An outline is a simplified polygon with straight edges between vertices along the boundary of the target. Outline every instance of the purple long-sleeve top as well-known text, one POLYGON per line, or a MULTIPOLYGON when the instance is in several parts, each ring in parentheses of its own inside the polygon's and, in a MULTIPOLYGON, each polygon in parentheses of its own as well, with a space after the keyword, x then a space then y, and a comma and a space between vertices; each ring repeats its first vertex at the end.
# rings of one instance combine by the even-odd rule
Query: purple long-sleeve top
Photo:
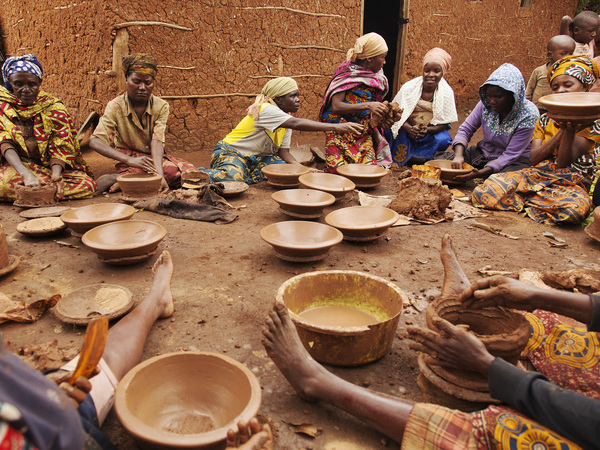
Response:
POLYGON ((493 159, 485 165, 492 168, 495 174, 500 171, 509 164, 515 161, 521 156, 529 156, 531 141, 533 136, 534 128, 517 128, 511 135, 501 136, 495 136, 488 127, 482 120, 482 115, 484 106, 481 100, 459 128, 452 144, 453 148, 459 143, 467 147, 474 133, 482 126, 484 139, 476 144, 483 152, 486 158, 493 159))

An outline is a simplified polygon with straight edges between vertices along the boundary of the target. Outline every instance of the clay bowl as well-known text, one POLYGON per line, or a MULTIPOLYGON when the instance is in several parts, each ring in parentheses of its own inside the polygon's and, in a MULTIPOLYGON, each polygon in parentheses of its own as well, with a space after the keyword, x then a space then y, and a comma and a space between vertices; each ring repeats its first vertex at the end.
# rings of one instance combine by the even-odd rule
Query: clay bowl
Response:
POLYGON ((99 203, 77 208, 71 209, 61 215, 60 218, 72 231, 78 234, 82 234, 97 226, 112 222, 130 219, 136 211, 132 206, 119 203, 99 203))
POLYGON ((582 92, 553 94, 541 97, 539 100, 546 108, 548 112, 548 116, 558 122, 571 122, 574 124, 588 125, 600 117, 600 93, 582 92))
POLYGON ((284 260, 292 262, 308 262, 322 260, 327 256, 330 248, 342 241, 343 237, 341 232, 327 225, 320 223, 308 221, 286 221, 269 225, 263 228, 260 233, 261 238, 272 246, 277 257, 284 260))
POLYGON ((377 206, 353 206, 334 211, 325 216, 325 222, 329 225, 336 228, 342 232, 345 240, 352 241, 371 241, 380 237, 399 219, 399 215, 394 211, 388 208, 377 206))
POLYGON ((300 184, 303 188, 319 190, 326 192, 334 196, 337 201, 345 197, 348 192, 352 192, 356 186, 351 180, 339 175, 326 173, 307 173, 299 177, 300 184))
POLYGON ((309 172, 310 168, 297 164, 271 164, 262 168, 262 172, 267 178, 270 185, 277 187, 294 187, 299 185, 298 177, 309 172))
POLYGON ((119 383, 115 393, 115 410, 120 421, 142 449, 221 449, 225 447, 226 434, 229 429, 235 429, 239 419, 248 422, 258 413, 261 402, 261 388, 256 376, 242 364, 229 357, 213 353, 197 352, 181 352, 161 355, 142 362, 127 373, 119 383))
MULTIPOLYGON (((83 235, 82 240, 83 244, 96 253, 101 260, 108 262, 112 259, 117 259, 121 262, 123 258, 130 258, 144 255, 151 256, 160 242, 167 235, 167 230, 161 225, 150 221, 140 220, 125 220, 101 225, 90 230, 83 235)), ((139 262, 136 258, 132 262, 139 262)))
POLYGON ((359 188, 373 188, 379 185, 383 177, 387 175, 389 171, 381 166, 361 164, 348 164, 337 167, 337 173, 349 179, 359 188))
POLYGON ((315 219, 320 217, 323 213, 324 207, 332 205, 335 201, 335 197, 327 192, 311 189, 288 189, 275 192, 270 197, 279 204, 279 209, 282 213, 294 218, 309 219, 315 219))
POLYGON ((600 208, 595 208, 593 216, 593 221, 586 226, 585 231, 588 236, 598 242, 600 242, 600 208))
POLYGON ((43 218, 38 218, 19 223, 16 228, 19 233, 35 237, 43 237, 55 235, 60 233, 67 228, 66 224, 58 217, 47 217, 43 218))
POLYGON ((464 182, 455 179, 456 176, 465 174, 469 173, 473 170, 472 166, 466 163, 463 163, 463 169, 454 169, 451 167, 452 161, 448 160, 431 160, 426 162, 425 161, 425 165, 438 168, 441 170, 440 178, 444 183, 449 184, 460 184, 464 182))
POLYGON ((127 174, 119 175, 117 178, 117 182, 123 193, 126 197, 135 198, 142 198, 156 196, 160 188, 162 177, 161 175, 154 173, 129 173, 127 174))
POLYGON ((293 277, 282 284, 277 293, 277 301, 284 303, 305 347, 315 360, 328 364, 344 366, 355 366, 370 363, 386 355, 392 344, 403 307, 403 302, 409 302, 405 293, 395 285, 380 277, 356 271, 320 271, 306 273, 293 277))
POLYGON ((249 189, 249 185, 247 183, 240 181, 222 181, 221 184, 223 185, 222 196, 226 198, 238 196, 249 189))

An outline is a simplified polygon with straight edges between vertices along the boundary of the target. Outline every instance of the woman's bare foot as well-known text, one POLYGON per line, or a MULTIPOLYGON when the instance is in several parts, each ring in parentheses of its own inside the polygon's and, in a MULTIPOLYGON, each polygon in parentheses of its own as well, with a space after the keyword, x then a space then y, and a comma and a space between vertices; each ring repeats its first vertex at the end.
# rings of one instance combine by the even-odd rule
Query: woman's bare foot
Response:
POLYGON ((110 189, 115 184, 117 180, 118 174, 106 174, 99 177, 96 181, 97 184, 96 195, 98 195, 110 189))
POLYGON ((173 265, 171 256, 168 251, 164 250, 155 263, 152 270, 155 275, 152 287, 150 292, 157 295, 163 309, 160 315, 161 318, 168 318, 174 313, 174 307, 172 295, 170 287, 171 279, 173 272, 173 265))
POLYGON ((470 282, 459 264, 454 251, 452 243, 452 239, 450 235, 446 234, 442 240, 442 247, 440 252, 440 256, 444 269, 444 280, 441 295, 443 297, 449 297, 458 295, 470 286, 470 282))

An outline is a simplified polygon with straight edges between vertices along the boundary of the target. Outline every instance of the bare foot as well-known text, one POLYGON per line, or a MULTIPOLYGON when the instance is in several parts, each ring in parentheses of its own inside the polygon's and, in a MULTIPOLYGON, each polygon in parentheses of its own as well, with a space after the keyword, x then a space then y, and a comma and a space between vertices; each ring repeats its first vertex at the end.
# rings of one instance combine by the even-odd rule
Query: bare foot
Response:
POLYGON ((442 240, 442 247, 440 252, 440 256, 444 269, 444 280, 441 295, 443 297, 449 297, 458 295, 468 287, 470 286, 470 282, 459 264, 454 251, 452 243, 452 239, 450 235, 446 234, 442 240))
POLYGON ((309 355, 301 342, 295 327, 288 315, 287 308, 284 304, 278 302, 270 313, 263 330, 262 342, 269 356, 302 399, 309 401, 316 401, 319 397, 319 393, 325 386, 324 379, 331 375, 309 355))
POLYGON ((172 295, 170 287, 171 279, 173 272, 173 265, 170 253, 166 250, 164 250, 153 266, 152 270, 155 275, 152 287, 150 292, 156 292, 162 308, 161 318, 168 318, 174 313, 174 307, 172 295))
POLYGON ((100 194, 111 188, 114 184, 115 185, 118 174, 106 174, 101 176, 96 180, 97 186, 96 195, 100 194))

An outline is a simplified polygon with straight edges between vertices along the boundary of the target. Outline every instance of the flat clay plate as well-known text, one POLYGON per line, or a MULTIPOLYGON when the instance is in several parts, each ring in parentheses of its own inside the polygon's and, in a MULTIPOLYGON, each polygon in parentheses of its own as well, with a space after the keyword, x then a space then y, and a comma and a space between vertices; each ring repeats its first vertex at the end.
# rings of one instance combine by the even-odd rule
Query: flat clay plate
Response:
POLYGON ((32 219, 50 217, 58 217, 65 212, 71 209, 71 207, 65 206, 53 206, 51 207, 43 207, 26 210, 19 213, 19 216, 26 219, 32 219))
POLYGON ((99 317, 106 317, 110 320, 121 316, 128 312, 133 306, 133 296, 130 290, 122 286, 112 284, 100 283, 87 286, 74 290, 59 300, 54 309, 55 314, 62 322, 80 325, 85 325, 94 318, 99 317))
POLYGON ((67 225, 58 217, 46 217, 42 218, 38 218, 19 223, 16 228, 20 233, 31 236, 38 237, 51 236, 59 233, 66 229, 67 225))

